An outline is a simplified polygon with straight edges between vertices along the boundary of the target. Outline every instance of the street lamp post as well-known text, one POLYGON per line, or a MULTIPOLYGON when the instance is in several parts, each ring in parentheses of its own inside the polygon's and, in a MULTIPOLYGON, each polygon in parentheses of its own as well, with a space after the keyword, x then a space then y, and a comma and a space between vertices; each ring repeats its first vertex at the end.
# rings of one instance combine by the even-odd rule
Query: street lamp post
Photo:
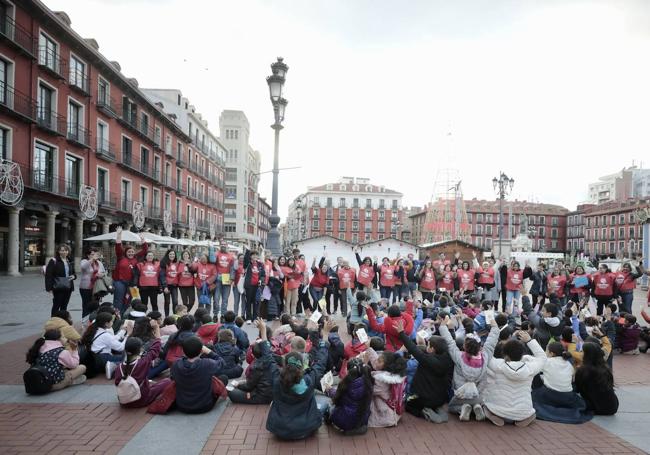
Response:
POLYGON ((279 162, 279 136, 285 114, 285 110, 288 102, 282 95, 288 66, 283 61, 283 57, 278 57, 276 62, 271 65, 272 75, 267 77, 267 83, 269 87, 271 101, 273 106, 274 114, 274 124, 270 126, 275 131, 274 152, 273 176, 272 199, 272 212, 269 218, 270 229, 267 235, 267 248, 271 251, 273 255, 278 256, 283 252, 280 243, 280 234, 277 227, 280 221, 278 214, 278 184, 279 162))
POLYGON ((494 189, 499 197, 499 258, 501 258, 502 252, 503 230, 503 203, 505 196, 511 192, 514 185, 514 179, 508 177, 505 173, 501 172, 498 180, 495 176, 492 181, 494 189))

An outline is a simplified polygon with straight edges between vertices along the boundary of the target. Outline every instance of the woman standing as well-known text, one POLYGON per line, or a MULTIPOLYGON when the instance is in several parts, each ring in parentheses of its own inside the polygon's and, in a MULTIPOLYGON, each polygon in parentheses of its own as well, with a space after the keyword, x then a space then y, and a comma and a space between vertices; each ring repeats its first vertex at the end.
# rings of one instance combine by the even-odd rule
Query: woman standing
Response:
POLYGON ((541 263, 537 265, 537 270, 533 273, 531 277, 532 283, 530 290, 532 297, 532 302, 533 308, 539 302, 541 307, 545 302, 545 297, 547 293, 548 289, 548 279, 547 275, 545 271, 545 265, 541 263))
POLYGON ((91 248, 86 251, 85 257, 80 261, 80 273, 79 290, 82 301, 82 324, 84 328, 87 324, 89 315, 92 309, 93 295, 93 291, 95 283, 98 278, 103 278, 105 274, 105 269, 99 258, 99 251, 95 248, 91 248))
POLYGON ((178 290, 180 294, 181 303, 187 307, 189 313, 193 307, 196 298, 194 284, 194 274, 192 270, 192 266, 191 255, 189 251, 184 250, 181 255, 181 259, 178 265, 177 275, 178 277, 178 290))
POLYGON ((549 298, 554 294, 560 302, 561 307, 564 307, 566 304, 566 295, 565 290, 567 283, 568 279, 564 270, 562 270, 556 265, 552 272, 547 277, 548 288, 547 293, 548 291, 549 298))
POLYGON ((317 268, 316 265, 316 257, 314 257, 311 268, 313 276, 309 284, 309 291, 312 301, 312 306, 314 310, 318 308, 319 301, 323 298, 326 286, 329 282, 329 278, 328 274, 329 264, 325 261, 325 257, 322 257, 317 268))
POLYGON ((69 247, 62 243, 57 250, 56 256, 48 262, 45 275, 45 285, 46 291, 52 295, 53 303, 51 312, 51 316, 61 310, 67 310, 70 297, 74 289, 73 281, 76 279, 74 268, 74 264, 69 261, 68 257, 70 253, 69 247))
POLYGON ((345 318, 347 315, 347 289, 354 289, 356 280, 356 270, 353 268, 351 268, 348 261, 344 260, 339 268, 337 273, 339 281, 339 286, 341 309, 341 313, 345 318))
POLYGON ((393 303, 401 299, 405 294, 408 295, 408 288, 406 276, 406 270, 404 266, 404 260, 399 257, 395 265, 395 269, 393 293, 393 303))
POLYGON ((569 281, 569 293, 571 301, 577 303, 584 297, 589 295, 589 290, 591 286, 591 278, 586 273, 582 265, 577 265, 574 270, 574 272, 570 274, 569 281))
POLYGON ((179 272, 183 264, 178 261, 174 250, 169 249, 163 258, 160 262, 160 282, 163 289, 164 297, 164 305, 165 317, 166 317, 173 313, 178 303, 178 287, 180 275, 179 272), (170 300, 172 305, 171 314, 170 311, 170 300))
MULTIPOLYGON (((419 276, 419 288, 421 292, 423 300, 427 300, 430 304, 434 301, 433 295, 436 290, 436 273, 433 267, 432 261, 430 259, 426 259, 423 266, 420 271, 419 276)), ((449 290, 453 292, 453 277, 450 272, 449 280, 450 286, 449 290)), ((451 270, 449 265, 445 266, 451 270)))
POLYGON ((118 227, 116 231, 116 243, 115 247, 116 259, 116 265, 113 274, 114 296, 113 305, 122 314, 126 309, 124 300, 129 286, 131 286, 134 277, 133 270, 137 267, 138 261, 146 256, 149 247, 141 233, 140 238, 143 244, 142 248, 137 254, 133 246, 122 247, 122 228, 118 227))
POLYGON ((153 311, 158 311, 158 294, 160 287, 160 263, 155 257, 153 252, 147 252, 145 259, 145 261, 137 264, 138 285, 142 303, 146 306, 151 302, 151 307, 153 311))
POLYGON ((488 261, 484 261, 480 267, 479 265, 476 252, 473 251, 473 265, 478 275, 477 285, 483 289, 483 295, 479 297, 483 300, 487 300, 493 302, 497 300, 495 281, 495 271, 493 265, 488 261))
POLYGON ((199 308, 203 307, 209 309, 211 302, 211 293, 209 289, 214 283, 217 277, 216 266, 208 262, 208 257, 206 254, 202 254, 198 263, 193 263, 192 267, 192 271, 195 272, 195 283, 196 291, 199 296, 199 300, 198 304, 199 308))
POLYGON ((236 316, 239 316, 240 303, 241 301, 242 316, 244 316, 245 308, 245 293, 239 291, 238 283, 241 278, 244 274, 244 265, 243 267, 244 254, 240 253, 237 258, 233 265, 234 271, 233 293, 234 305, 234 312, 236 316))
POLYGON ((373 288, 373 283, 375 279, 376 273, 376 264, 373 264, 373 260, 367 256, 362 261, 358 251, 358 247, 355 247, 355 254, 357 262, 359 266, 359 273, 357 279, 357 283, 360 290, 364 291, 367 295, 371 295, 371 291, 373 288))
POLYGON ((470 268, 470 265, 468 261, 463 261, 461 268, 457 272, 457 279, 461 296, 466 294, 473 295, 475 288, 474 282, 476 272, 470 268))
POLYGON ((438 287, 441 289, 445 289, 445 291, 451 294, 455 291, 455 283, 457 275, 450 264, 446 264, 441 272, 437 278, 438 287))
POLYGON ((287 292, 285 304, 289 311, 289 314, 293 316, 296 315, 296 308, 297 308, 299 288, 302 281, 302 273, 297 265, 295 260, 293 257, 289 257, 286 262, 286 266, 281 269, 286 279, 286 286, 287 292))
MULTIPOLYGON (((264 264, 258 260, 258 252, 249 250, 245 252, 244 261, 244 268, 246 269, 244 283, 244 287, 246 295, 246 319, 249 324, 258 317, 259 303, 259 294, 264 284, 265 276, 264 264)), ((300 281, 297 282, 299 287, 300 281)), ((297 286, 296 291, 297 294, 297 286)))
POLYGON ((597 272, 592 275, 592 295, 596 298, 597 304, 597 315, 600 316, 603 314, 604 307, 611 302, 614 294, 614 287, 615 279, 614 274, 610 273, 608 266, 605 264, 600 264, 597 272))
POLYGON ((636 287, 636 280, 644 274, 645 272, 641 264, 639 264, 637 270, 632 271, 632 266, 629 262, 625 262, 622 266, 621 270, 615 274, 615 281, 617 294, 621 297, 622 305, 621 312, 632 314, 633 298, 634 290, 636 287))
POLYGON ((523 285, 523 272, 520 268, 519 262, 513 261, 510 268, 507 270, 505 287, 506 291, 506 305, 503 309, 504 312, 512 313, 513 309, 513 300, 517 302, 521 299, 521 292, 523 285))
POLYGON ((382 260, 382 264, 379 269, 380 285, 380 292, 381 298, 385 298, 390 300, 394 285, 394 271, 395 269, 393 265, 391 265, 388 257, 384 257, 382 260))

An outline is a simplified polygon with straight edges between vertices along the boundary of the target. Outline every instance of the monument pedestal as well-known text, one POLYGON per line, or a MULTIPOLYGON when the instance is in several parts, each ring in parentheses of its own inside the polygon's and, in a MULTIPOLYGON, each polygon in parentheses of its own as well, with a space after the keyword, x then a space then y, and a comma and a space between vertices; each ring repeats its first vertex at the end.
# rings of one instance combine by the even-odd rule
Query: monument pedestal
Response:
POLYGON ((511 241, 507 239, 500 240, 496 238, 493 242, 492 252, 494 257, 499 260, 499 250, 501 250, 501 256, 506 257, 504 258, 509 258, 512 250, 511 241))

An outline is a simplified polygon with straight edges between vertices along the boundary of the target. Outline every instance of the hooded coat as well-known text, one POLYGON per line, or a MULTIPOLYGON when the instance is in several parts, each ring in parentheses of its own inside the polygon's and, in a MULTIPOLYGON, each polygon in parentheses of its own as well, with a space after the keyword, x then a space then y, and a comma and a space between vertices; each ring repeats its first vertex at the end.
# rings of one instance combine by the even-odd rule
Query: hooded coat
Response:
POLYGON ((397 425, 401 416, 386 403, 391 397, 391 387, 406 381, 406 377, 380 370, 378 371, 373 371, 372 374, 374 380, 373 393, 373 397, 370 406, 370 415, 368 421, 368 427, 389 427, 397 425))
POLYGON ((522 421, 536 413, 532 403, 531 392, 532 379, 542 371, 547 359, 546 354, 537 341, 533 339, 526 344, 534 356, 524 355, 520 361, 510 361, 494 358, 489 362, 487 376, 487 385, 484 392, 484 404, 492 413, 502 418, 514 421, 522 421))
POLYGON ((270 350, 270 345, 267 341, 262 344, 262 358, 269 363, 272 379, 273 400, 266 420, 266 429, 280 439, 291 440, 298 440, 306 438, 316 431, 322 424, 323 416, 317 405, 314 395, 315 386, 320 380, 325 371, 328 355, 327 343, 321 341, 315 351, 315 361, 311 368, 305 371, 303 378, 306 388, 301 394, 292 389, 287 389, 282 385, 280 377, 280 368, 274 360, 270 350))
POLYGON ((375 314, 371 307, 366 307, 370 328, 375 331, 385 334, 386 341, 385 346, 386 350, 393 352, 398 351, 404 343, 400 340, 399 333, 394 327, 397 321, 401 319, 404 324, 404 332, 411 335, 414 325, 414 321, 412 316, 413 312, 413 301, 406 302, 407 310, 401 312, 400 316, 395 318, 388 316, 384 317, 382 324, 378 322, 375 314))
POLYGON ((237 385, 237 389, 250 393, 252 399, 264 399, 266 403, 271 403, 273 397, 271 368, 270 367, 271 363, 275 363, 273 359, 269 360, 270 359, 263 356, 253 361, 248 371, 246 381, 242 382, 237 385))

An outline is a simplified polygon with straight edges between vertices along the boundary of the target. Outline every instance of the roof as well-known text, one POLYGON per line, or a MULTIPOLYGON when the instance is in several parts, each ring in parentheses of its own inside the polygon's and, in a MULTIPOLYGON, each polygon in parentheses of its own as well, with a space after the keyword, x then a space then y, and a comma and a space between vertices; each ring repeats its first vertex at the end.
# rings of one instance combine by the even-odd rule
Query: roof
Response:
MULTIPOLYGON (((558 205, 515 200, 505 201, 503 209, 505 213, 510 210, 514 213, 541 214, 553 214, 564 215, 569 213, 568 209, 558 205)), ((465 207, 468 213, 472 213, 485 211, 498 212, 499 206, 499 200, 479 200, 475 198, 470 200, 466 199, 464 201, 465 207)))
POLYGON ((409 245, 416 248, 419 248, 419 246, 413 243, 399 239, 393 238, 394 237, 391 237, 380 240, 376 240, 363 243, 360 243, 360 246, 370 245, 375 243, 393 241, 398 243, 403 244, 409 245))
POLYGON ((403 194, 395 190, 389 189, 382 186, 362 183, 346 183, 336 182, 334 183, 328 183, 323 185, 308 187, 307 193, 316 192, 334 192, 339 193, 341 192, 355 194, 391 194, 397 196, 402 196, 403 194), (369 187, 370 191, 365 190, 369 187), (331 189, 327 188, 331 185, 331 189), (341 189, 342 185, 345 189, 341 189))
POLYGON ((458 243, 464 245, 469 248, 471 248, 482 251, 487 251, 487 249, 478 246, 458 239, 452 239, 454 240, 449 240, 429 243, 418 246, 423 249, 428 249, 439 246, 452 243, 458 243))

